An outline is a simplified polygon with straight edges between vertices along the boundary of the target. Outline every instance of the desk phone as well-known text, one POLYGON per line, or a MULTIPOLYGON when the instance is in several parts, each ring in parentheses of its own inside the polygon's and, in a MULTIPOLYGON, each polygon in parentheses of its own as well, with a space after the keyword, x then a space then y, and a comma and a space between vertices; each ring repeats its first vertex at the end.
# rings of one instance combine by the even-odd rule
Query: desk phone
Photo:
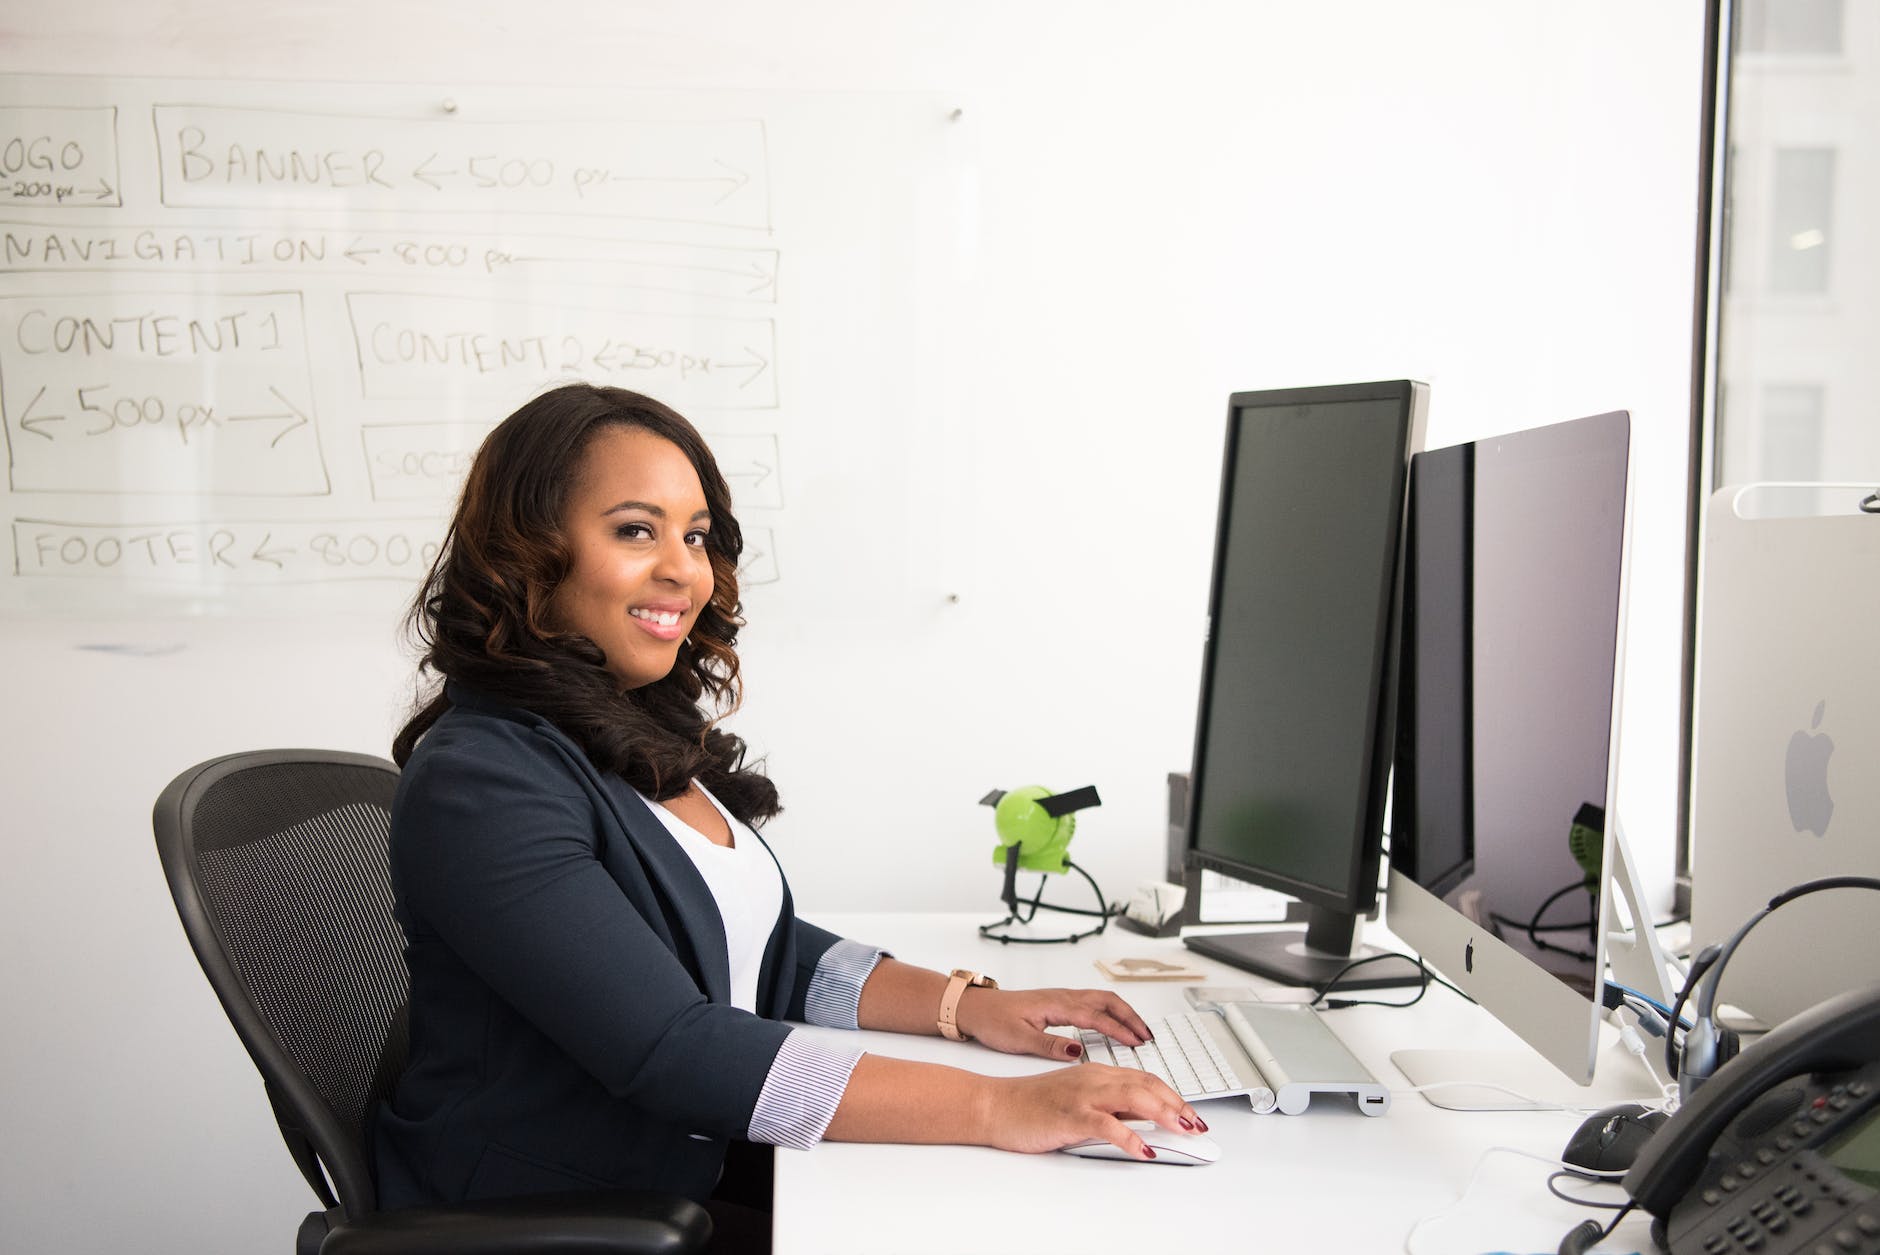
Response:
POLYGON ((1786 1252, 1880 1255, 1880 987, 1844 993, 1785 1023, 1726 1064, 1648 1143, 1623 1183, 1629 1194, 1658 1220, 1655 1232, 1674 1255, 1781 1255, 1786 1252))

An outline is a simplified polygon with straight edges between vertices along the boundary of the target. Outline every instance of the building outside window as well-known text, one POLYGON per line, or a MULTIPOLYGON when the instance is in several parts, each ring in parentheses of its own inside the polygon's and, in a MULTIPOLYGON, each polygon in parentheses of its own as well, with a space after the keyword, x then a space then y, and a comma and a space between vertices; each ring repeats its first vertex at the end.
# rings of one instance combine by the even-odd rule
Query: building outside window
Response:
POLYGON ((1730 42, 1723 56, 1724 94, 1718 293, 1709 486, 1800 479, 1880 483, 1880 194, 1880 4, 1819 0, 1739 0, 1729 7, 1730 42))

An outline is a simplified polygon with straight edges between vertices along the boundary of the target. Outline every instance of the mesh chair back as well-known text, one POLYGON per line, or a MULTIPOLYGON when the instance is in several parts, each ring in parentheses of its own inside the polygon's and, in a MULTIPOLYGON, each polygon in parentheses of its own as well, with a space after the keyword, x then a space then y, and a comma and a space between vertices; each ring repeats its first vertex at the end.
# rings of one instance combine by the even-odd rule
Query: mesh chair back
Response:
POLYGON ((400 930, 393 916, 386 843, 397 768, 380 758, 326 751, 261 751, 219 758, 180 775, 160 797, 154 819, 159 851, 186 931, 206 974, 264 1079, 287 1145, 323 1202, 355 1218, 377 1208, 367 1154, 369 1120, 402 1069, 407 1046, 404 1014, 409 983, 400 930))

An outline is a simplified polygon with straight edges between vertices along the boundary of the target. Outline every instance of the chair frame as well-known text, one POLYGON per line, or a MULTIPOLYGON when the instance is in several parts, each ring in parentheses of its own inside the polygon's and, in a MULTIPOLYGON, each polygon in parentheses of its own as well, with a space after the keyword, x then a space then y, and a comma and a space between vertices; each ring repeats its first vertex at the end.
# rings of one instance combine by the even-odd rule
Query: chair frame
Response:
POLYGON ((199 861, 193 835, 195 807, 212 787, 237 773, 268 766, 334 766, 381 771, 395 784, 399 770, 387 759, 335 750, 277 749, 240 752, 202 762, 179 775, 161 792, 153 811, 153 827, 163 870, 189 943, 229 1020, 257 1068, 286 1147, 326 1210, 309 1214, 300 1226, 296 1249, 304 1255, 421 1255, 429 1252, 495 1255, 499 1252, 565 1251, 596 1255, 703 1250, 712 1231, 708 1213, 691 1200, 652 1192, 616 1191, 481 1201, 464 1205, 380 1211, 372 1167, 250 997, 198 885, 199 861))

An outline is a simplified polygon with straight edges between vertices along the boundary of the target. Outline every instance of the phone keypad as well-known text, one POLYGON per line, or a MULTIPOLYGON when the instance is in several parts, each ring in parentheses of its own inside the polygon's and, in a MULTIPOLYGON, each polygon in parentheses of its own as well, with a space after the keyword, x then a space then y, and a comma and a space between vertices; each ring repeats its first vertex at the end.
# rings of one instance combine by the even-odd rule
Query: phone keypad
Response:
POLYGON ((1672 1248, 1680 1254, 1718 1255, 1880 1255, 1880 1195, 1858 1183, 1812 1149, 1831 1138, 1864 1110, 1873 1111, 1876 1089, 1880 1089, 1880 1064, 1870 1064, 1856 1076, 1822 1077, 1783 1096, 1773 1093, 1746 1111, 1739 1122, 1712 1149, 1713 1158, 1705 1177, 1671 1217, 1672 1248))

